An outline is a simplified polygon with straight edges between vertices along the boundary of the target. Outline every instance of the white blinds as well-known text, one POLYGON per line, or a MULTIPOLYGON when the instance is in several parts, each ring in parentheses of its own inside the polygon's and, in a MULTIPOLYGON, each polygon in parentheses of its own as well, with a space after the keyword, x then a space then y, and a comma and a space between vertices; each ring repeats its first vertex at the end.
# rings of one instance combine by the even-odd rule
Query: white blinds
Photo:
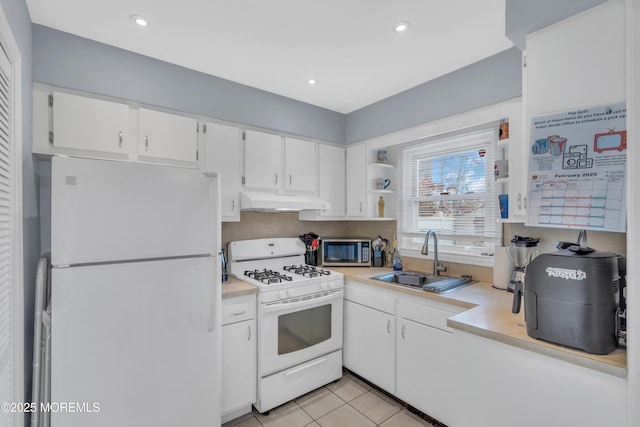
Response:
MULTIPOLYGON (((12 214, 15 201, 13 185, 12 109, 11 64, 0 44, 0 402, 14 402, 14 348, 15 344, 14 335, 14 301, 13 278, 13 223, 12 214)), ((6 411, 0 411, 0 426, 13 426, 13 414, 6 411)))
POLYGON ((402 178, 400 227, 401 247, 416 248, 420 245, 426 231, 432 229, 436 231, 441 245, 445 251, 458 252, 456 248, 468 252, 470 248, 476 248, 478 253, 491 252, 494 243, 500 241, 498 186, 493 177, 494 160, 502 158, 502 150, 497 149, 498 133, 498 123, 487 128, 451 136, 419 141, 402 149, 402 178))

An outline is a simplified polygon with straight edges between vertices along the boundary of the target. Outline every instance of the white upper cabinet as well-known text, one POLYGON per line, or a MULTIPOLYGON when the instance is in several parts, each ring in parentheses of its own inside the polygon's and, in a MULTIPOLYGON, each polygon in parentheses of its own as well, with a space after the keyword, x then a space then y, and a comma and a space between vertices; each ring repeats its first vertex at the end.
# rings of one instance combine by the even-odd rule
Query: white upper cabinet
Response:
POLYGON ((367 171, 366 156, 366 148, 365 144, 347 146, 346 163, 346 181, 347 217, 364 217, 367 215, 366 204, 367 197, 366 176, 367 171))
POLYGON ((194 118, 140 108, 139 113, 138 140, 138 156, 142 158, 150 157, 156 159, 161 159, 195 163, 197 159, 197 143, 198 121, 194 118))
POLYGON ((346 187, 345 189, 346 159, 345 148, 326 144, 319 144, 319 155, 318 194, 321 199, 326 200, 331 204, 331 208, 321 212, 321 216, 332 217, 344 217, 346 212, 346 187))
POLYGON ((245 130, 245 187, 250 188, 259 189, 276 190, 282 187, 283 180, 283 175, 282 137, 278 135, 264 133, 250 130, 245 130))
POLYGON ((240 129, 216 123, 206 123, 205 142, 204 169, 209 172, 219 172, 221 187, 221 213, 223 221, 240 221, 240 204, 239 197, 242 181, 242 165, 243 155, 240 129))
POLYGON ((345 218, 346 210, 346 182, 345 178, 346 170, 346 158, 345 147, 321 143, 317 145, 318 159, 318 166, 317 170, 318 190, 317 194, 319 198, 330 203, 331 208, 318 211, 302 211, 299 215, 299 220, 336 220, 345 218))
POLYGON ((316 192, 316 169, 317 165, 316 158, 316 144, 312 142, 290 138, 285 138, 285 177, 284 186, 285 190, 295 192, 316 192))
POLYGON ((52 96, 53 106, 53 130, 52 139, 54 148, 78 149, 120 154, 127 154, 130 142, 129 127, 129 105, 58 92, 53 92, 52 96))

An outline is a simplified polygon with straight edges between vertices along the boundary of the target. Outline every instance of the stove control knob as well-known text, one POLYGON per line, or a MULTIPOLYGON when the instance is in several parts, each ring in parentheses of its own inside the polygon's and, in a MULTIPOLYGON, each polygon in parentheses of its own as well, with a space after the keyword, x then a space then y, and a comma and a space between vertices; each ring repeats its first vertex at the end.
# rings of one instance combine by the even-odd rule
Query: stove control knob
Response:
POLYGON ((284 299, 288 296, 287 295, 286 291, 282 290, 278 292, 278 297, 282 299, 284 299))
POLYGON ((294 297, 295 295, 295 290, 293 289, 289 289, 288 288, 287 293, 289 297, 294 297))
POLYGON ((335 286, 335 282, 331 281, 333 282, 329 282, 328 286, 330 290, 331 289, 335 289, 336 285, 335 286))
POLYGON ((329 289, 330 288, 330 284, 326 283, 322 283, 320 284, 321 290, 325 291, 329 289))

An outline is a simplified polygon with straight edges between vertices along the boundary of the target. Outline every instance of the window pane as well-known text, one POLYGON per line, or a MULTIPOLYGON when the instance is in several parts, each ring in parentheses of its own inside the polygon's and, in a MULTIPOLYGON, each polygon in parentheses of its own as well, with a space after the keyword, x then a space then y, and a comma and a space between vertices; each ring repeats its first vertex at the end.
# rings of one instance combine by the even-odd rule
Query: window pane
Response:
POLYGON ((486 186, 486 173, 485 149, 476 149, 469 151, 417 159, 417 196, 430 196, 446 194, 459 194, 484 193, 486 186))
POLYGON ((490 254, 494 244, 500 241, 498 193, 505 190, 493 177, 493 166, 496 159, 501 159, 504 153, 497 146, 498 137, 497 126, 487 125, 486 129, 459 134, 449 137, 435 138, 405 146, 403 150, 400 237, 401 248, 419 250, 424 239, 424 233, 431 229, 438 233, 440 251, 461 254, 490 254))

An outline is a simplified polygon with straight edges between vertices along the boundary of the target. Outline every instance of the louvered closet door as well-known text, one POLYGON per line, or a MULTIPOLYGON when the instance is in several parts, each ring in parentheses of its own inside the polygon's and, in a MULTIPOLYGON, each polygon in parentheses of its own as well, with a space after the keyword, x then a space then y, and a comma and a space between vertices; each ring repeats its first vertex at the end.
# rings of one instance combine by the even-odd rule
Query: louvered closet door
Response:
MULTIPOLYGON (((12 217, 14 202, 12 125, 13 115, 12 100, 11 65, 0 44, 0 402, 15 402, 14 394, 15 370, 14 360, 15 354, 15 327, 14 320, 15 316, 13 278, 13 226, 14 221, 12 217)), ((0 411, 0 426, 14 426, 13 413, 5 411, 0 411)))

